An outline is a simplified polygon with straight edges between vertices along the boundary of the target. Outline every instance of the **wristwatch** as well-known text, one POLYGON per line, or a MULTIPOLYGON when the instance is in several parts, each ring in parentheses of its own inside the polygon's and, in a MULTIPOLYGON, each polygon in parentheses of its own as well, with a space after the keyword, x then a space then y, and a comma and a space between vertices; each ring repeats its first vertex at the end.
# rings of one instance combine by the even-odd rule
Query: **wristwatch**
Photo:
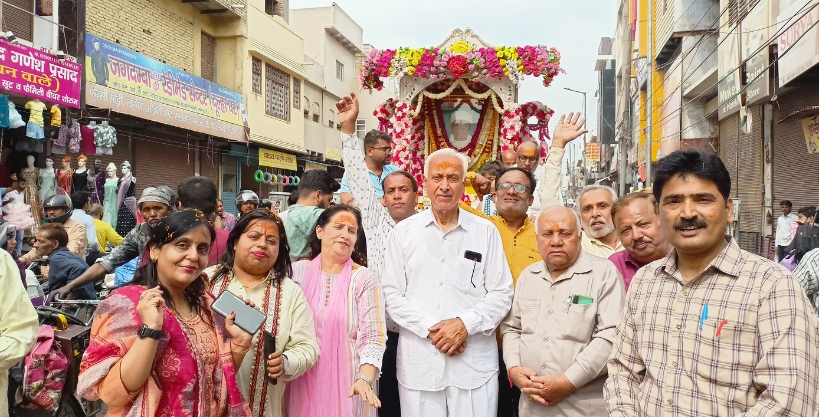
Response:
POLYGON ((138 336, 140 339, 149 338, 157 340, 161 339, 164 333, 162 330, 151 329, 144 323, 139 327, 138 336))

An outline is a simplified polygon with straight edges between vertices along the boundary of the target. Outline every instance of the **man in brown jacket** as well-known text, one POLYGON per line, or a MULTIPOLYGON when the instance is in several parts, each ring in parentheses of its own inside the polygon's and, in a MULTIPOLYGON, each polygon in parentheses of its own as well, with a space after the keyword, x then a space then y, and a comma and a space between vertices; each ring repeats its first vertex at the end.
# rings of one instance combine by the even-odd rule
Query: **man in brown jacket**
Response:
POLYGON ((565 207, 553 206, 543 211, 538 218, 538 249, 543 260, 526 268, 518 278, 511 310, 500 326, 503 339, 503 356, 511 381, 521 389, 520 416, 598 416, 607 414, 602 390, 606 373, 606 363, 612 348, 612 342, 625 298, 624 283, 612 262, 591 255, 581 250, 580 221, 576 214, 565 207))
MULTIPOLYGON (((43 205, 45 214, 44 219, 49 223, 61 223, 68 235, 68 240, 67 249, 81 258, 85 260, 88 243, 86 231, 86 227, 82 224, 70 218, 73 208, 70 198, 65 195, 53 195, 44 200, 43 205)), ((19 258, 27 265, 40 258, 34 249, 30 249, 32 250, 19 258)))

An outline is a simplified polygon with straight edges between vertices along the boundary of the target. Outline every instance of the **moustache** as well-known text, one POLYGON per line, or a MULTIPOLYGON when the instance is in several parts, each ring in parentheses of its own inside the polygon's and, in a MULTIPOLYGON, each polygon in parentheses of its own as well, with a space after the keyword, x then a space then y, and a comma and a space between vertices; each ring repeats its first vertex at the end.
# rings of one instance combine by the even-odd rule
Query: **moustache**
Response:
POLYGON ((632 247, 634 249, 636 249, 637 246, 644 243, 647 244, 653 243, 653 240, 646 238, 641 238, 633 242, 632 247))
POLYGON ((707 228, 707 223, 700 219, 694 219, 684 219, 679 221, 674 224, 674 229, 676 230, 692 228, 707 228))

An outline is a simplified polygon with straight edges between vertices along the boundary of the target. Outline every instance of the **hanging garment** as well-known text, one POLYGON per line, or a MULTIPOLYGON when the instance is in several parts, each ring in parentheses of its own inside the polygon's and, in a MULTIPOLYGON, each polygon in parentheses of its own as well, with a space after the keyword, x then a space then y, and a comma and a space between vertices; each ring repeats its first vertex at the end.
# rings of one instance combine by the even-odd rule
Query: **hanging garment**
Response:
POLYGON ((27 185, 25 192, 26 203, 31 206, 31 210, 30 210, 35 222, 34 226, 27 230, 26 236, 34 236, 39 230, 41 206, 37 186, 37 184, 39 173, 37 169, 30 171, 24 169, 21 175, 26 181, 27 185))
POLYGON ((13 102, 9 101, 9 106, 8 110, 9 116, 9 124, 11 129, 15 129, 21 127, 26 126, 26 124, 23 120, 22 117, 16 109, 13 102))
POLYGON ((129 174, 124 176, 119 180, 118 201, 120 201, 117 217, 117 224, 115 228, 118 234, 125 237, 136 225, 136 200, 134 196, 135 188, 135 179, 129 174))
POLYGON ((52 145, 52 154, 58 154, 63 155, 67 153, 67 144, 68 146, 70 127, 64 125, 59 128, 59 131, 56 139, 53 140, 52 145))
POLYGON ((96 155, 112 155, 112 148, 117 144, 116 130, 113 126, 107 125, 98 125, 94 134, 94 140, 96 147, 96 155))
POLYGON ((63 189, 69 196, 72 192, 72 181, 73 169, 69 169, 67 170, 57 170, 57 175, 56 173, 57 178, 58 186, 63 189))
POLYGON ((61 125, 62 118, 61 117, 61 111, 59 107, 55 104, 50 109, 50 113, 51 117, 50 126, 57 127, 61 125))
POLYGON ((79 123, 75 121, 73 121, 69 130, 69 141, 68 145, 70 153, 76 153, 80 151, 81 131, 79 123))
POLYGON ((44 131, 43 127, 35 122, 29 121, 26 126, 26 136, 33 139, 45 139, 44 131))
POLYGON ((116 229, 117 225, 117 213, 118 209, 117 202, 118 180, 117 178, 109 179, 105 179, 104 186, 104 194, 103 207, 104 205, 103 221, 104 221, 116 229))

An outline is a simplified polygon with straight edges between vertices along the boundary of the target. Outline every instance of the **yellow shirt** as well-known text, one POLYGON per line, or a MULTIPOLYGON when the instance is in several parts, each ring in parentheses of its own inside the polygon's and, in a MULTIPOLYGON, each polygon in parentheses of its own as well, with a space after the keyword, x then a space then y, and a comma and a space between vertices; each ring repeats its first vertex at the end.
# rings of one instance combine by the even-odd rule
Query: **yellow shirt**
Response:
POLYGON ((487 216, 482 211, 474 209, 461 201, 459 204, 461 208, 467 211, 490 221, 495 225, 501 235, 503 247, 512 276, 513 282, 513 286, 516 285, 518 277, 523 270, 534 263, 538 262, 542 260, 537 245, 537 239, 535 231, 535 224, 527 218, 523 226, 514 234, 504 220, 499 216, 487 216))
POLYGON ((98 219, 94 219, 94 223, 96 231, 99 247, 102 254, 106 254, 106 247, 109 242, 115 246, 119 245, 123 239, 108 223, 98 219))
POLYGON ((55 127, 59 127, 61 124, 61 112, 60 108, 56 105, 52 105, 51 110, 50 108, 51 119, 50 126, 55 127))
POLYGON ((43 127, 44 123, 43 116, 43 111, 45 111, 47 107, 44 103, 40 102, 36 102, 32 100, 27 102, 25 106, 26 109, 30 110, 30 116, 29 121, 43 127))

